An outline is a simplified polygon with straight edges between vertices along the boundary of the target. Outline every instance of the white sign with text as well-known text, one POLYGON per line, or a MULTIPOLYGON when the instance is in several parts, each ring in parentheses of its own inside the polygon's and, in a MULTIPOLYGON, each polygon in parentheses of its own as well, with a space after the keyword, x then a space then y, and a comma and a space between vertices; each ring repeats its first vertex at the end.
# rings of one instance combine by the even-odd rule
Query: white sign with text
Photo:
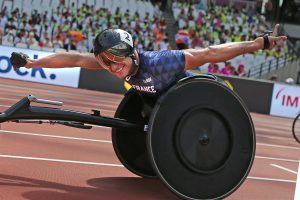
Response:
POLYGON ((12 52, 21 52, 27 54, 32 59, 42 58, 43 57, 52 54, 51 52, 37 51, 33 50, 10 47, 0 46, 0 77, 21 80, 36 82, 57 85, 72 87, 78 87, 79 81, 80 71, 80 67, 58 69, 44 68, 48 66, 41 66, 41 68, 28 69, 24 67, 14 70, 9 60, 12 52))
POLYGON ((300 87, 298 86, 289 85, 285 84, 276 84, 278 83, 274 84, 270 114, 272 115, 279 116, 295 118, 300 112, 300 107, 299 103, 300 95, 300 87))

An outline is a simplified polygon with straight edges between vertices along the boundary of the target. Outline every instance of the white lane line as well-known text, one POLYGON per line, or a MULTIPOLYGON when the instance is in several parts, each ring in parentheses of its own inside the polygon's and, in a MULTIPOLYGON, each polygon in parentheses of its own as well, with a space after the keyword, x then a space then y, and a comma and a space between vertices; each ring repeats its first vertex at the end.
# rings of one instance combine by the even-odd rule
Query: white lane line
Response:
POLYGON ((251 179, 257 180, 270 181, 285 182, 292 183, 296 183, 296 181, 294 180, 278 179, 270 178, 256 177, 249 176, 246 178, 251 179))
POLYGON ((285 171, 290 172, 297 175, 297 172, 287 168, 274 164, 270 164, 271 166, 281 169, 285 171))
MULTIPOLYGON (((101 98, 105 98, 109 100, 118 100, 123 96, 120 94, 114 94, 112 93, 106 94, 106 92, 102 92, 96 91, 91 94, 92 93, 84 93, 84 92, 77 89, 75 89, 79 91, 75 93, 71 90, 65 91, 66 90, 61 91, 60 88, 54 89, 42 89, 32 86, 28 88, 31 92, 35 91, 39 93, 41 93, 53 95, 53 94, 58 95, 67 95, 68 97, 72 96, 77 97, 82 97, 86 98, 89 97, 92 99, 96 99, 96 101, 99 97, 99 94, 105 94, 105 96, 101 98)), ((1 90, 8 91, 12 91, 12 89, 23 90, 24 90, 24 86, 12 85, 3 84, 1 90)))
MULTIPOLYGON (((123 165, 117 164, 103 163, 89 162, 81 161, 67 160, 57 159, 53 159, 38 157, 30 157, 20 156, 8 155, 0 154, 0 158, 4 158, 21 159, 28 160, 47 161, 51 162, 68 163, 78 164, 93 165, 100 166, 119 167, 124 167, 123 165)), ((296 181, 292 180, 280 179, 268 178, 260 177, 256 177, 248 176, 247 179, 261 180, 266 181, 274 181, 281 182, 296 183, 296 181)))
POLYGON ((279 140, 290 141, 294 141, 296 140, 292 138, 292 135, 291 138, 284 137, 278 136, 271 136, 259 134, 256 134, 256 137, 261 137, 265 138, 279 140))
POLYGON ((257 146, 264 146, 273 147, 280 148, 291 149, 300 150, 300 148, 298 147, 286 146, 282 145, 278 145, 263 143, 256 143, 257 146))
POLYGON ((98 140, 94 139, 80 138, 73 137, 61 136, 53 135, 41 134, 37 134, 25 132, 10 131, 4 130, 0 130, 0 134, 7 134, 5 133, 14 134, 27 135, 31 136, 46 137, 54 138, 65 139, 75 140, 86 141, 96 142, 107 143, 112 143, 112 141, 108 140, 98 140))
POLYGON ((299 162, 298 173, 296 185, 295 192, 294 200, 299 200, 300 198, 300 159, 299 162))
POLYGON ((300 161, 291 159, 279 158, 272 157, 260 156, 255 156, 255 158, 260 159, 276 160, 280 161, 293 162, 299 163, 298 162, 300 161))
POLYGON ((125 167, 122 165, 118 164, 102 163, 90 162, 80 161, 68 160, 54 159, 38 157, 30 157, 20 156, 8 155, 4 155, 0 154, 0 158, 4 158, 21 159, 30 160, 47 161, 53 162, 68 163, 80 164, 91 165, 103 166, 118 167, 125 167))
MULTIPOLYGON (((0 130, 0 134, 10 133, 11 134, 17 134, 26 135, 42 137, 60 138, 61 139, 79 140, 84 141, 98 142, 105 143, 112 143, 112 141, 108 140, 99 140, 83 138, 68 137, 64 136, 51 135, 43 134, 37 134, 25 132, 10 131, 6 130, 0 130)), ((255 156, 255 158, 262 159, 277 160, 281 161, 294 162, 298 162, 298 160, 287 159, 283 158, 266 157, 264 156, 255 156)))
POLYGON ((7 108, 12 106, 4 105, 0 104, 1 107, 7 107, 7 108))

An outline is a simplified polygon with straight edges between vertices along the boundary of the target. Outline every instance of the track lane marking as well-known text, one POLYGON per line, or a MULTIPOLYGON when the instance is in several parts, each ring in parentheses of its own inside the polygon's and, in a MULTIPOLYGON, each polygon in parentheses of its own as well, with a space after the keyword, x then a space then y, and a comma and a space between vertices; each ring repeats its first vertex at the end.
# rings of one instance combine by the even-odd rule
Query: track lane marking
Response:
POLYGON ((264 135, 260 134, 256 134, 256 137, 261 137, 266 138, 279 140, 290 141, 294 141, 295 143, 295 139, 293 137, 292 139, 292 134, 290 138, 286 137, 276 136, 264 135))
POLYGON ((283 170, 297 175, 297 172, 287 168, 283 167, 279 165, 273 164, 269 164, 272 166, 283 170))
MULTIPOLYGON (((80 164, 89 165, 103 166, 114 167, 120 167, 124 168, 124 166, 119 164, 100 163, 92 162, 77 161, 71 160, 52 159, 39 157, 28 157, 22 156, 4 155, 0 155, 0 158, 4 158, 21 159, 28 160, 47 161, 53 162, 66 163, 80 164)), ((296 181, 294 180, 278 179, 272 178, 258 177, 248 176, 247 179, 252 179, 257 180, 268 181, 285 182, 292 183, 296 183, 296 181)))
MULTIPOLYGON (((112 143, 112 141, 110 140, 98 140, 94 139, 80 138, 73 137, 61 136, 51 135, 43 134, 39 134, 24 132, 11 131, 5 130, 0 130, 0 134, 14 134, 27 135, 31 136, 46 137, 54 138, 67 139, 73 140, 86 141, 96 142, 105 143, 112 143)), ((255 158, 260 159, 276 160, 281 161, 294 162, 298 162, 296 163, 300 162, 297 160, 282 158, 269 157, 263 156, 257 156, 256 154, 255 158)))
POLYGON ((65 136, 50 135, 44 134, 39 134, 24 132, 10 131, 4 130, 0 130, 0 134, 7 134, 5 133, 12 134, 28 135, 30 136, 47 137, 53 138, 66 139, 74 140, 87 141, 95 142, 108 143, 112 143, 112 141, 108 140, 100 140, 84 138, 69 137, 65 136))
MULTIPOLYGON (((82 140, 90 141, 103 142, 111 143, 111 141, 103 140, 97 140, 82 138, 78 138, 63 136, 56 136, 45 134, 40 134, 25 132, 12 131, 6 130, 0 130, 0 135, 1 133, 1 132, 6 133, 18 134, 27 135, 36 136, 47 137, 51 137, 67 139, 82 140)), ((281 145, 276 145, 264 143, 256 143, 256 145, 261 146, 275 147, 280 148, 293 149, 300 150, 300 148, 296 147, 293 147, 281 145)), ((90 125, 97 128, 101 128, 110 129, 110 127, 107 127, 95 125, 90 125)))
POLYGON ((101 163, 92 162, 80 161, 70 160, 54 159, 39 157, 34 157, 18 156, 10 155, 0 154, 0 158, 6 158, 19 159, 30 160, 47 161, 53 162, 66 163, 82 164, 87 165, 107 166, 112 167, 124 167, 123 165, 119 164, 101 163))
POLYGON ((260 159, 276 160, 280 161, 293 162, 297 163, 300 161, 291 159, 279 158, 272 157, 260 156, 255 156, 255 158, 260 159))
MULTIPOLYGON (((101 163, 91 162, 80 161, 70 160, 54 159, 39 157, 30 157, 22 156, 8 155, 0 154, 0 158, 4 158, 19 159, 29 160, 46 161, 52 162, 67 163, 78 164, 91 165, 102 166, 115 167, 119 167, 124 168, 124 166, 120 164, 101 163)), ((247 179, 252 179, 257 180, 268 181, 285 182, 292 183, 296 183, 296 181, 294 180, 278 179, 272 178, 258 177, 248 176, 247 179)))
POLYGON ((264 143, 256 143, 257 146, 266 146, 271 147, 282 148, 291 149, 300 150, 300 148, 298 147, 289 146, 279 145, 270 144, 264 143))
MULTIPOLYGON (((69 90, 67 91, 65 90, 61 91, 60 88, 56 89, 43 89, 32 86, 28 88, 32 93, 35 89, 36 92, 43 93, 51 95, 55 94, 57 95, 61 94, 69 96, 80 97, 84 98, 89 97, 93 99, 99 98, 99 96, 97 95, 101 94, 101 99, 105 98, 109 100, 118 100, 122 98, 122 94, 118 94, 103 92, 96 91, 92 93, 80 93, 84 91, 79 91, 75 94, 72 88, 71 87, 69 92, 69 90)), ((12 85, 2 84, 2 89, 1 87, 0 91, 12 91, 11 88, 23 91, 24 90, 24 86, 12 85)), ((66 89, 65 86, 64 89, 66 89)))
POLYGON ((297 183, 295 182, 297 181, 293 180, 280 179, 270 178, 258 177, 248 176, 247 179, 259 180, 268 181, 284 182, 293 183, 297 183))

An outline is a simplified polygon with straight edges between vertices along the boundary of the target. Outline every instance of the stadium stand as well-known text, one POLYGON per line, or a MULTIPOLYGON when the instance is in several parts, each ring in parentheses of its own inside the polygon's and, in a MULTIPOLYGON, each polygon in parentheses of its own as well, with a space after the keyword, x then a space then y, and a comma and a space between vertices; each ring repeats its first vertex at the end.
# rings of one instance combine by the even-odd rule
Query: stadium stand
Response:
MULTIPOLYGON (((164 12, 160 11, 161 2, 155 3, 145 0, 33 0, 0 0, 1 9, 0 22, 0 40, 2 45, 13 46, 53 52, 66 51, 73 51, 86 52, 92 49, 94 37, 101 31, 109 27, 118 27, 129 31, 133 36, 135 45, 139 51, 172 49, 177 48, 201 48, 226 42, 249 40, 256 38, 262 31, 267 29, 265 25, 264 16, 257 12, 254 2, 244 1, 209 1, 215 4, 208 5, 202 0, 174 0, 164 12), (173 41, 177 41, 177 46, 173 45, 173 41), (167 14, 171 10, 171 16, 167 14), (173 32, 178 30, 177 35, 173 32)), ((233 67, 231 71, 235 73, 242 64, 246 73, 241 73, 245 76, 258 76, 253 69, 272 64, 282 63, 291 56, 287 47, 279 51, 259 51, 252 54, 242 55, 227 62, 233 67)), ((200 67, 201 72, 208 72, 210 64, 200 67)), ((215 63, 221 69, 225 68, 226 63, 215 63)), ((258 75, 262 74, 261 70, 258 75)))
POLYGON ((150 1, 143 1, 129 0, 119 1, 115 0, 109 1, 103 0, 99 1, 91 0, 28 0, 32 3, 25 2, 25 0, 13 0, 11 1, 4 1, 1 5, 1 14, 3 14, 0 25, 2 35, 0 33, 2 45, 12 42, 11 46, 20 46, 24 47, 26 45, 18 43, 26 43, 28 48, 37 49, 44 49, 51 50, 48 48, 63 48, 85 52, 91 50, 93 40, 96 34, 102 30, 109 27, 120 27, 132 33, 135 38, 135 43, 139 50, 159 50, 159 43, 164 40, 166 36, 159 25, 161 13, 156 11, 150 1), (34 38, 29 40, 35 44, 28 44, 30 35, 34 34, 34 38), (14 36, 8 40, 10 29, 14 36))
MULTIPOLYGON (((189 33, 189 37, 185 36, 185 46, 193 48, 203 48, 211 45, 215 45, 227 42, 251 40, 259 36, 267 28, 262 21, 264 17, 257 13, 253 3, 255 2, 238 1, 237 2, 227 1, 215 1, 215 3, 221 3, 222 5, 215 4, 211 5, 206 5, 201 1, 190 1, 174 0, 172 6, 173 13, 179 29, 178 33, 183 32, 189 33), (221 6, 230 4, 231 2, 233 6, 221 6)), ((237 69, 240 64, 245 66, 246 71, 253 67, 258 66, 265 62, 269 62, 270 60, 285 59, 288 52, 286 48, 279 51, 260 51, 253 54, 247 54, 230 60, 230 63, 237 69)), ((179 44, 182 43, 182 37, 177 37, 175 41, 179 44)), ((202 71, 207 71, 209 64, 205 65, 207 66, 199 68, 202 71)), ((217 63, 220 68, 224 68, 226 63, 217 63)))

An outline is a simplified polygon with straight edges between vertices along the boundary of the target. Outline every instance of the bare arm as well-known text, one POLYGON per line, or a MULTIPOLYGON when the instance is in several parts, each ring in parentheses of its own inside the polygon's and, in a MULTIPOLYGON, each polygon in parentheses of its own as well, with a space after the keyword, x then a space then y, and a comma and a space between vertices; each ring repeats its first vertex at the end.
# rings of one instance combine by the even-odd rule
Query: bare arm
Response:
MULTIPOLYGON (((242 54, 249 53, 262 49, 264 45, 264 41, 261 36, 253 41, 239 42, 234 42, 213 46, 208 47, 204 49, 188 49, 184 50, 186 62, 185 63, 185 70, 193 69, 202 65, 206 63, 211 63, 224 62, 242 54)), ((269 36, 270 48, 272 48, 275 46, 282 46, 284 41, 287 39, 286 36, 281 36, 277 37, 269 36)))
MULTIPOLYGON (((213 46, 208 47, 204 49, 199 50, 191 49, 184 50, 186 62, 185 63, 185 70, 193 69, 202 65, 206 63, 211 63, 224 62, 233 58, 240 55, 247 53, 251 53, 260 49, 264 49, 264 39, 261 37, 259 37, 253 41, 238 42, 234 42, 213 46)), ((269 43, 269 49, 275 47, 279 48, 283 47, 284 43, 288 38, 285 36, 278 36, 279 24, 276 24, 274 28, 273 33, 268 37, 269 43)))
POLYGON ((206 63, 214 63, 226 61, 231 59, 239 55, 256 51, 257 50, 262 49, 263 41, 262 41, 260 45, 258 42, 251 41, 249 42, 233 42, 214 46, 210 46, 204 49, 190 49, 184 50, 186 62, 185 63, 185 69, 192 69, 200 66, 206 63))
POLYGON ((55 68, 76 67, 80 67, 90 69, 103 69, 98 63, 92 53, 79 53, 73 52, 71 53, 65 52, 61 53, 58 53, 54 54, 35 60, 31 59, 27 59, 27 63, 24 67, 31 68, 39 67, 48 68, 55 68))

